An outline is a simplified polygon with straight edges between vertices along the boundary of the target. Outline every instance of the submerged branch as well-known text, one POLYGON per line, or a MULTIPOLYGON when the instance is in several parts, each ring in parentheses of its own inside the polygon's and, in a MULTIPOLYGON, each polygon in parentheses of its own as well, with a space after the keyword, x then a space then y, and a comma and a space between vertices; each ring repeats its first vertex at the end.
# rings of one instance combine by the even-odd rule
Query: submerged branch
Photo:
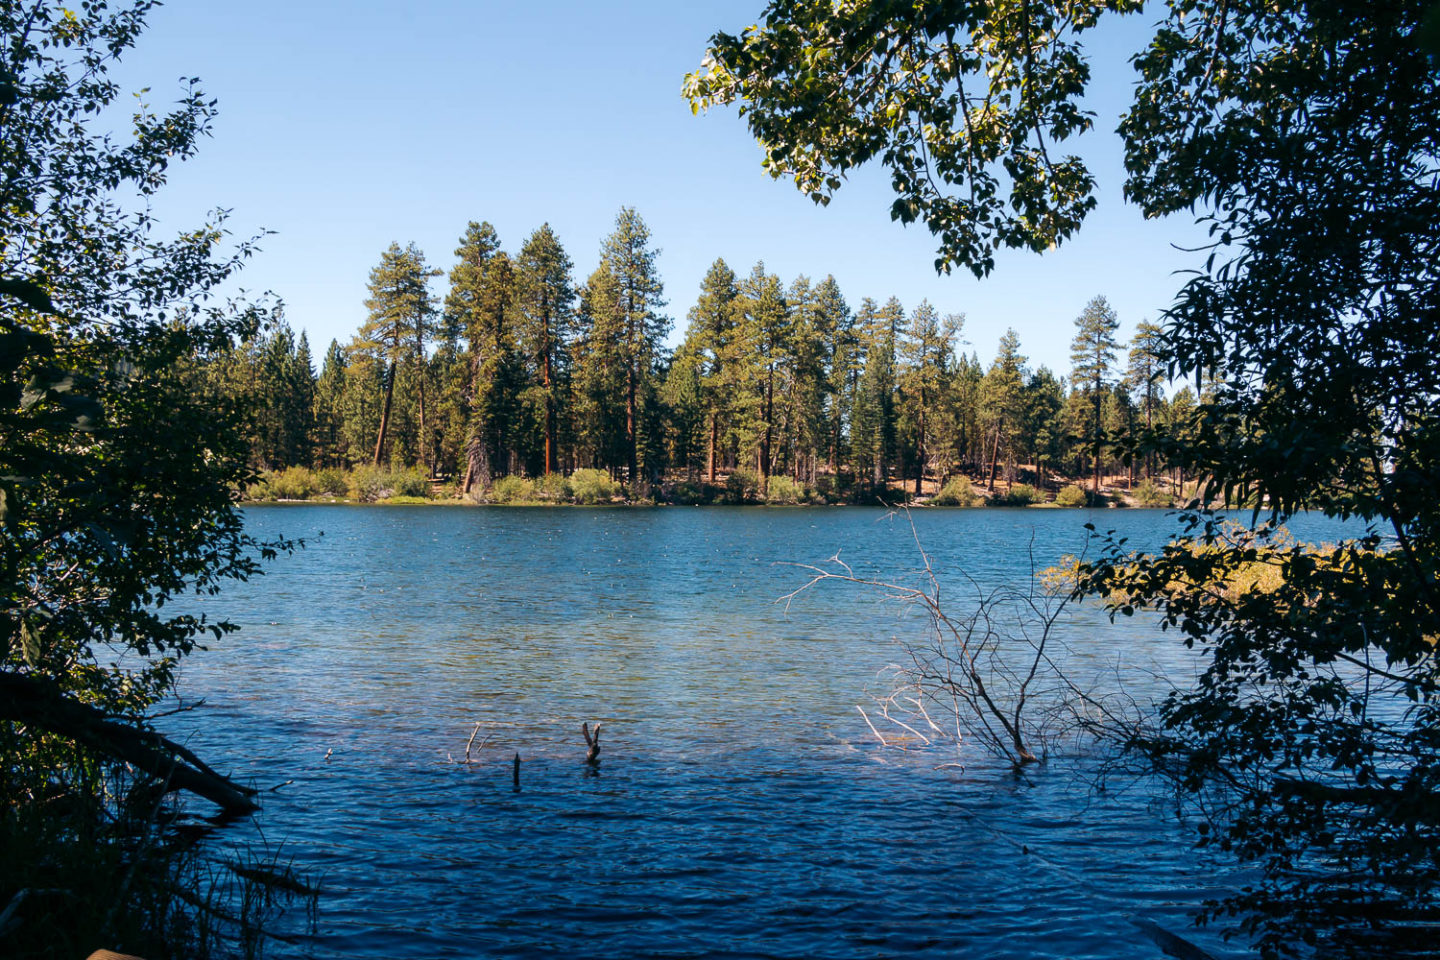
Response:
POLYGON ((215 772, 188 749, 157 733, 120 720, 95 707, 70 700, 44 682, 26 675, 0 672, 0 720, 14 722, 62 736, 117 761, 130 764, 165 783, 167 791, 184 790, 214 802, 229 814, 249 814, 259 809, 254 790, 215 772))

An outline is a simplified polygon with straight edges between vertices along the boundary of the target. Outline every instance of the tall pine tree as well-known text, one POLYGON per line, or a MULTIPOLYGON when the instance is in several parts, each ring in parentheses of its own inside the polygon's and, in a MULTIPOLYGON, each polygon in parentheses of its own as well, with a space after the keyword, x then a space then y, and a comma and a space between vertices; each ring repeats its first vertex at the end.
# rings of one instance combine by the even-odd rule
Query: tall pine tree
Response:
POLYGON ((1118 344, 1114 337, 1119 325, 1117 316, 1103 296, 1097 296, 1089 302, 1075 322, 1077 332, 1072 344, 1072 388, 1083 393, 1091 414, 1087 422, 1084 440, 1092 451, 1093 491, 1098 496, 1102 469, 1105 439, 1104 409, 1108 386, 1113 382, 1113 368, 1118 344))
POLYGON ((533 233, 521 249, 516 268, 517 323, 516 340, 533 385, 528 391, 543 426, 542 473, 556 472, 557 438, 563 396, 562 384, 575 325, 574 310, 575 293, 571 261, 549 226, 545 224, 533 233))
MULTIPOLYGON (((397 368, 401 363, 423 369, 426 357, 426 346, 433 335, 432 325, 437 307, 429 288, 429 279, 440 274, 428 267, 420 250, 412 242, 403 249, 393 242, 370 274, 368 286, 370 295, 366 302, 368 316, 352 344, 352 352, 367 354, 383 365, 383 403, 372 462, 378 466, 383 462, 391 417, 397 368)), ((419 391, 420 419, 423 434, 425 397, 422 378, 419 391)))

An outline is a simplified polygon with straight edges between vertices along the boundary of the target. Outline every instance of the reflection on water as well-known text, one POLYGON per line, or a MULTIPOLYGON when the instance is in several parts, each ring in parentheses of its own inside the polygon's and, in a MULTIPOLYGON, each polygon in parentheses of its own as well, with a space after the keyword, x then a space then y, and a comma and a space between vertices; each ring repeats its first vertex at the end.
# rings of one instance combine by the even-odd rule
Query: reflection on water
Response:
MULTIPOLYGON (((1224 873, 1194 853, 1144 789, 1092 797, 1080 761, 1057 761, 1019 780, 966 749, 882 750, 855 709, 896 654, 892 641, 919 622, 857 590, 828 584, 785 607, 773 601, 805 581, 793 562, 819 562, 839 552, 861 572, 903 578, 919 566, 910 526, 879 511, 806 509, 511 510, 319 507, 252 508, 247 520, 260 535, 322 536, 251 584, 199 602, 207 614, 235 619, 245 629, 187 665, 181 690, 208 707, 172 720, 195 748, 262 786, 294 780, 266 798, 258 830, 323 883, 319 929, 270 946, 269 957, 1159 957, 1129 919, 1149 917, 1223 954, 1212 933, 1185 930, 1187 911, 1223 890, 1224 873), (604 722, 600 775, 588 776, 580 723, 604 722), (473 763, 459 763, 477 721, 473 763), (521 789, 512 788, 512 760, 522 755, 521 789)), ((961 573, 989 586, 1084 549, 1081 511, 920 511, 914 521, 933 564, 965 594, 961 573)), ((1178 644, 1142 623, 1109 624, 1098 610, 1079 609, 1063 627, 1078 670, 1108 678, 1115 663, 1189 670, 1178 644)), ((1137 545, 1161 542, 1171 521, 1161 513, 1111 511, 1087 516, 1126 531, 1137 545)), ((242 824, 226 836, 244 843, 258 827, 242 824)))

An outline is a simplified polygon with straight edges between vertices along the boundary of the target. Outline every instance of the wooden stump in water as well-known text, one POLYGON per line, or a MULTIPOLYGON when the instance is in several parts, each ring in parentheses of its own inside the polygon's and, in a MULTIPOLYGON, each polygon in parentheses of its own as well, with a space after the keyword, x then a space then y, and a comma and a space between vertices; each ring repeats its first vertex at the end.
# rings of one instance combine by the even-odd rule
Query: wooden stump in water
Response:
POLYGON ((598 721, 592 733, 587 723, 582 722, 582 732, 588 747, 585 762, 593 767, 598 766, 600 750, 599 737, 601 725, 598 721))

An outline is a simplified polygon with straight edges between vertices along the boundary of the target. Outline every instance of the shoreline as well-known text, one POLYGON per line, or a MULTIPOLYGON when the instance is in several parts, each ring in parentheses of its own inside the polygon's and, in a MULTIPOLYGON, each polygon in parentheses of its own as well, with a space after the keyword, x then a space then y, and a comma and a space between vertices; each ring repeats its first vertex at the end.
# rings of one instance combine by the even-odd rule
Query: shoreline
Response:
POLYGON ((484 502, 454 498, 394 497, 369 501, 351 498, 291 499, 244 499, 237 502, 239 507, 322 506, 394 507, 409 506, 515 509, 611 509, 624 508, 647 509, 663 508, 776 509, 829 509, 838 508, 972 510, 1016 510, 1035 509, 1058 510, 1175 510, 1175 506, 1144 506, 1114 499, 1103 506, 1065 506, 1052 502, 1025 504, 979 504, 971 506, 933 504, 923 501, 890 504, 880 503, 704 503, 686 504, 658 501, 636 501, 616 500, 611 502, 588 504, 534 501, 509 503, 484 502))

